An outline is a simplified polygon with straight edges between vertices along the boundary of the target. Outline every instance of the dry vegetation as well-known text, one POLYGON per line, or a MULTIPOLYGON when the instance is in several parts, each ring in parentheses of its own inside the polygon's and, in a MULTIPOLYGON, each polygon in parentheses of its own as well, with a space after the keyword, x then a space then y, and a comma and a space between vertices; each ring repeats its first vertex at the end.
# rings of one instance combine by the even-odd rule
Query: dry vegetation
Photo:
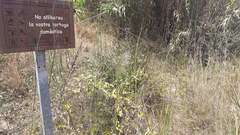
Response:
MULTIPOLYGON (((238 59, 229 61, 210 63, 207 67, 203 67, 196 60, 180 56, 172 59, 162 60, 154 53, 148 54, 141 52, 142 47, 140 46, 138 60, 142 65, 138 67, 139 75, 142 70, 142 76, 136 75, 139 82, 137 87, 138 91, 134 93, 135 83, 131 81, 131 75, 134 58, 131 48, 135 48, 134 43, 124 42, 119 42, 111 35, 107 36, 98 24, 94 23, 80 24, 85 27, 76 26, 76 49, 65 50, 47 51, 48 59, 53 117, 56 134, 113 134, 121 131, 125 134, 180 134, 184 135, 201 134, 238 134, 239 132, 239 80, 240 69, 238 59), (119 94, 115 98, 113 90, 119 90, 119 94), (122 123, 116 124, 116 118, 122 123), (113 85, 108 87, 100 86, 99 85, 113 85), (121 111, 117 110, 117 106, 121 107, 121 111), (118 80, 117 76, 124 81, 118 80), (109 72, 114 69, 114 73, 109 72)), ((1 132, 12 134, 38 134, 41 130, 37 97, 35 90, 34 62, 32 53, 20 53, 16 54, 1 55, 1 92, 0 96, 1 110, 1 132), (36 97, 35 103, 33 98, 36 97)))
MULTIPOLYGON (((86 135, 90 134, 103 135, 155 135, 203 135, 207 134, 212 135, 236 135, 240 134, 240 115, 239 111, 240 107, 240 61, 237 55, 230 55, 224 58, 219 58, 219 53, 208 55, 206 64, 199 58, 201 54, 201 50, 196 49, 192 52, 199 53, 194 56, 186 51, 180 45, 188 45, 191 43, 199 47, 200 43, 214 44, 213 42, 205 40, 209 33, 201 35, 198 41, 192 42, 193 37, 190 37, 182 31, 173 36, 169 47, 157 48, 164 43, 160 43, 152 39, 144 38, 140 34, 119 40, 119 31, 108 17, 103 15, 92 20, 82 21, 76 21, 75 30, 76 48, 72 49, 47 51, 47 58, 54 128, 55 135, 86 135)), ((0 134, 41 134, 41 123, 38 98, 36 88, 33 54, 29 52, 27 53, 5 54, 0 56, 0 134)), ((224 42, 226 37, 221 38, 222 32, 219 37, 215 35, 213 39, 219 39, 221 44, 224 42)), ((219 30, 214 26, 206 26, 204 30, 219 30)), ((221 45, 215 50, 222 50, 227 49, 221 45)), ((225 34, 235 34, 226 28, 225 34)), ((185 49, 189 51, 192 47, 185 49)))

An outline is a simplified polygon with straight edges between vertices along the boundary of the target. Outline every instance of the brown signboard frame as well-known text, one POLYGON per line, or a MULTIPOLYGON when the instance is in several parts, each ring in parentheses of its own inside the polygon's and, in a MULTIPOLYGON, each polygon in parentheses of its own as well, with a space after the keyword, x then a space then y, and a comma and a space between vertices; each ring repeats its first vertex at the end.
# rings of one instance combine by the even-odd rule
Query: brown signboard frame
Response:
POLYGON ((73 6, 72 2, 68 2, 57 0, 0 0, 0 19, 0 37, 0 54, 5 53, 23 52, 32 51, 38 51, 55 49, 59 49, 74 48, 75 46, 74 28, 73 15, 73 6))

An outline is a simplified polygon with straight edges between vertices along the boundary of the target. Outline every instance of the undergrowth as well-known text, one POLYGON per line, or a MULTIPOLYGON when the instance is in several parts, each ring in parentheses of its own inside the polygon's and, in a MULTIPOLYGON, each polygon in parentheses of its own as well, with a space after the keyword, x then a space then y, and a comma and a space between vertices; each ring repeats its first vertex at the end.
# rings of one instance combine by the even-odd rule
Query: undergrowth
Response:
MULTIPOLYGON (((116 28, 102 19, 107 16, 100 16, 96 16, 95 21, 90 21, 78 22, 75 28, 76 48, 72 49, 47 51, 47 59, 52 108, 54 128, 55 134, 84 135, 92 134, 103 135, 165 135, 169 134, 190 135, 195 134, 197 135, 208 134, 214 135, 239 134, 239 109, 240 105, 239 100, 239 77, 240 71, 239 64, 240 60, 234 55, 227 55, 231 51, 221 52, 227 47, 219 48, 211 48, 212 51, 216 50, 217 54, 208 53, 207 64, 198 59, 202 55, 200 50, 195 56, 186 53, 187 49, 178 48, 178 44, 187 45, 191 42, 189 35, 181 31, 175 35, 173 39, 170 43, 171 47, 162 49, 165 52, 158 52, 150 50, 148 41, 141 38, 141 32, 137 37, 137 39, 129 37, 121 40, 118 39, 116 28), (220 60, 218 56, 222 53, 229 57, 220 60)), ((32 53, 22 53, 20 54, 12 54, 0 55, 0 132, 7 134, 41 134, 41 123, 38 98, 36 94, 36 85, 35 81, 33 57, 32 53)), ((216 35, 212 39, 216 40, 221 38, 220 43, 227 41, 228 36, 234 35, 230 30, 231 19, 234 19, 235 8, 232 9, 233 16, 228 16, 226 23, 222 28, 227 31, 226 35, 223 33, 216 35)), ((215 43, 205 40, 209 33, 205 34, 196 42, 201 43, 208 43, 209 47, 215 43)), ((217 30, 219 27, 206 24, 206 31, 217 30)), ((231 46, 238 42, 235 36, 233 41, 229 42, 231 46)))

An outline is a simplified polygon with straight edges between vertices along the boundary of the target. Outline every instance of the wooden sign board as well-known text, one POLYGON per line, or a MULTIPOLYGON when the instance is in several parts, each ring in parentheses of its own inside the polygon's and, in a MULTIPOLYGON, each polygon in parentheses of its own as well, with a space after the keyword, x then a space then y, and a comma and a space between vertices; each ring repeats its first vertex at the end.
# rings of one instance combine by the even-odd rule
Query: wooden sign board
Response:
POLYGON ((54 49, 75 48, 74 33, 73 10, 73 6, 71 2, 67 2, 58 0, 0 0, 0 53, 12 53, 16 52, 37 51, 54 49))

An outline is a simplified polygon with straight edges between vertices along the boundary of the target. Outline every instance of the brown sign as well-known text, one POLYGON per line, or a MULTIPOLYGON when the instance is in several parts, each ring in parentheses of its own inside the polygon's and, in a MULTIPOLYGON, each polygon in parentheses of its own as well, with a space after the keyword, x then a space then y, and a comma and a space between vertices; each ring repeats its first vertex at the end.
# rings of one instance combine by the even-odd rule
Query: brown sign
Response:
POLYGON ((45 50, 56 49, 73 48, 75 47, 74 34, 73 11, 73 6, 71 2, 66 2, 58 0, 0 0, 0 53, 6 53, 21 52, 32 51, 45 50))

